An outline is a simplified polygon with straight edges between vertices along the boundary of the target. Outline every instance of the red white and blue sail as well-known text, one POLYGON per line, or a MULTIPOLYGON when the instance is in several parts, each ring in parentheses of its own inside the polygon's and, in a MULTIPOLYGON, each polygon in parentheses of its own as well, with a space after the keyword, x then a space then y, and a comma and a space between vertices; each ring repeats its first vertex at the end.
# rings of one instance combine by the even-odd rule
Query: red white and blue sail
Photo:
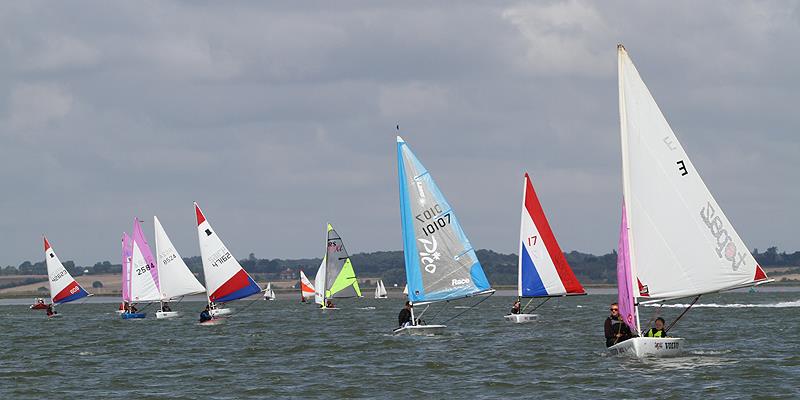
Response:
POLYGON ((253 279, 241 266, 237 260, 227 248, 211 227, 198 205, 194 202, 196 214, 199 241, 208 297, 211 302, 226 302, 243 298, 259 293, 261 289, 253 279))
POLYGON ((89 295, 77 282, 66 269, 60 261, 45 236, 44 240, 45 256, 49 280, 51 299, 53 304, 62 304, 80 299, 89 295))
POLYGON ((575 276, 557 242, 536 194, 527 172, 524 177, 524 191, 521 215, 518 285, 518 295, 522 297, 544 297, 586 294, 584 289, 575 276))
POLYGON ((449 300, 493 292, 475 252, 450 205, 427 170, 417 158, 403 139, 397 136, 399 193, 406 274, 409 300, 415 303, 424 303, 449 300))

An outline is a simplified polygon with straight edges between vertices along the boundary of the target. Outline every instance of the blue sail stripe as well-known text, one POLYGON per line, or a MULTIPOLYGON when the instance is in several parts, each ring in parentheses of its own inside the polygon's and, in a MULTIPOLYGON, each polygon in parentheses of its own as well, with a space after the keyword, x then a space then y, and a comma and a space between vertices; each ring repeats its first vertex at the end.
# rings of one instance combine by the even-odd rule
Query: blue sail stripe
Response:
POLYGON ((528 252, 523 243, 521 250, 522 267, 521 278, 522 295, 526 297, 539 296, 546 296, 548 293, 528 252))

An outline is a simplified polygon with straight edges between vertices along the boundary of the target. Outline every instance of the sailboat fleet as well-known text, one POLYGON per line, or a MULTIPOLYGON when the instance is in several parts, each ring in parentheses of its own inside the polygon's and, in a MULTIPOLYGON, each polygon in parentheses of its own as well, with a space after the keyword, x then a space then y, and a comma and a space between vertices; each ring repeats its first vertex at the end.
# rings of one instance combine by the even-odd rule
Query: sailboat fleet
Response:
MULTIPOLYGON (((639 306, 686 298, 694 299, 684 313, 704 294, 757 285, 771 281, 760 267, 708 189, 656 103, 624 47, 618 45, 618 89, 623 188, 617 265, 619 320, 633 333, 632 338, 610 344, 607 352, 616 355, 668 357, 683 353, 686 339, 677 337, 645 337, 639 306)), ((393 332, 397 334, 438 334, 448 326, 423 318, 429 309, 451 301, 475 298, 478 304, 495 293, 453 208, 408 144, 397 136, 397 173, 406 280, 404 292, 410 317, 393 332)), ((205 281, 205 287, 192 273, 174 247, 157 217, 153 218, 155 237, 155 257, 136 217, 130 234, 122 234, 122 296, 120 310, 122 319, 142 319, 147 315, 132 308, 133 303, 158 303, 157 319, 180 317, 168 304, 189 295, 205 293, 212 322, 233 312, 226 304, 264 292, 264 299, 275 300, 271 282, 264 291, 232 255, 195 202, 196 225, 205 281)), ((530 174, 524 173, 518 257, 517 304, 503 319, 518 324, 536 321, 535 309, 554 297, 585 295, 585 290, 569 266, 535 192, 530 174), (542 300, 530 310, 535 299, 542 300)), ((327 224, 324 256, 312 282, 301 270, 299 284, 302 302, 313 300, 321 310, 337 310, 334 299, 363 297, 353 265, 341 237, 331 224, 327 224)), ((47 239, 43 238, 52 306, 91 296, 72 277, 55 254, 47 239)), ((377 281, 374 298, 385 299, 389 296, 382 279, 377 281)))

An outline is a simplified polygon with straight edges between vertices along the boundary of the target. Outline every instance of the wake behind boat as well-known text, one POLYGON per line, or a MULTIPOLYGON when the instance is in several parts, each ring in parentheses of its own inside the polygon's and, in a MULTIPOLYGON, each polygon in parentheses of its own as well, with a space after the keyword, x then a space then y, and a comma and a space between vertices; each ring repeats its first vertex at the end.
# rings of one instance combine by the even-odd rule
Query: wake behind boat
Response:
POLYGON ((512 312, 503 318, 507 321, 517 323, 534 322, 537 318, 536 314, 526 313, 526 309, 535 298, 544 298, 542 302, 531 311, 535 311, 551 298, 587 294, 575 276, 557 242, 534 189, 529 175, 525 172, 523 186, 523 196, 520 231, 518 265, 518 299, 531 298, 523 308, 519 299, 515 303, 512 312))
POLYGON ((415 317, 413 306, 424 305, 493 293, 473 248, 462 229, 451 207, 428 172, 402 138, 397 136, 398 172, 402 232, 410 314, 410 319, 394 330, 394 334, 440 334, 447 327, 443 324, 429 325, 424 323, 422 318, 427 308, 415 317))
MULTIPOLYGON (((658 107, 623 46, 618 45, 619 107, 622 150, 623 192, 622 214, 617 265, 619 313, 623 323, 627 325, 636 337, 608 346, 609 353, 639 357, 650 356, 664 357, 680 355, 684 350, 684 339, 669 337, 641 337, 643 332, 638 311, 639 304, 661 302, 690 297, 695 298, 684 313, 704 294, 712 293, 756 285, 770 281, 749 251, 711 194, 658 107)), ((668 332, 681 317, 683 313, 664 332, 668 332)))

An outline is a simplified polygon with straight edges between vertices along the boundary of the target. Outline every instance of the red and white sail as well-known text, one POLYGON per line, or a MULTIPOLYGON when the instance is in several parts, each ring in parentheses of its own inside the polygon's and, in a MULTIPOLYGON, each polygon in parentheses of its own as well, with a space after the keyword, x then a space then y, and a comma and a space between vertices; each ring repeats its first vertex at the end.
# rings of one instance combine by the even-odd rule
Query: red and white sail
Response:
POLYGON ((208 297, 210 302, 226 302, 246 297, 260 292, 261 289, 248 273, 243 269, 237 260, 227 248, 215 232, 197 204, 194 203, 196 213, 198 234, 199 241, 208 297))
POLYGON ((301 269, 300 272, 300 285, 302 297, 308 299, 314 297, 315 291, 314 286, 301 269))
POLYGON ((48 274, 50 289, 50 295, 53 304, 60 304, 80 299, 89 295, 77 282, 65 268, 51 247, 46 237, 44 239, 45 256, 48 274))

